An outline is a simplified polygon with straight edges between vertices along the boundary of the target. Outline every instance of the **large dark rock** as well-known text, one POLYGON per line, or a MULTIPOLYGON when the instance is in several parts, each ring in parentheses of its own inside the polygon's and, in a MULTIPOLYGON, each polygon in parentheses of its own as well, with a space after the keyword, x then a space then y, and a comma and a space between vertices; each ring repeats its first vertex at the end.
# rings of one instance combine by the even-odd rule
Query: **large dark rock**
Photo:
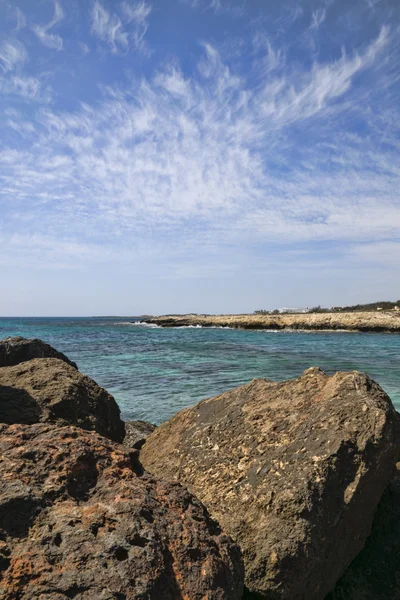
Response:
POLYGON ((0 367, 12 366, 37 358, 57 358, 77 369, 76 363, 72 361, 64 354, 58 351, 48 344, 39 339, 28 339, 21 337, 8 337, 0 341, 0 367))
POLYGON ((398 463, 396 473, 385 492, 379 504, 373 523, 371 533, 364 548, 354 560, 336 585, 334 592, 328 596, 326 600, 395 600, 400 598, 400 463, 398 463))
POLYGON ((29 360, 13 367, 4 367, 0 369, 0 423, 12 424, 16 423, 31 424, 39 422, 48 422, 63 425, 72 424, 88 430, 93 430, 115 441, 122 442, 125 434, 124 424, 120 417, 120 409, 112 396, 88 377, 83 375, 73 367, 56 358, 29 360))
POLYGON ((36 600, 40 598, 88 600, 98 599, 157 600, 239 600, 243 586, 243 565, 239 549, 210 517, 202 504, 178 484, 170 484, 144 475, 135 450, 129 450, 96 434, 75 428, 37 424, 27 425, 0 426, 0 597, 4 600, 36 600))
POLYGON ((267 380, 258 380, 182 411, 149 436, 141 452, 141 460, 146 469, 169 480, 178 480, 200 498, 223 527, 241 546, 245 560, 246 584, 250 591, 268 599, 322 600, 362 548, 369 533, 376 506, 392 475, 400 441, 395 411, 389 398, 376 383, 361 373, 337 373, 330 378, 322 370, 311 368, 296 380, 278 383, 267 380))
POLYGON ((141 420, 134 421, 125 421, 125 436, 123 444, 128 447, 139 449, 143 446, 147 438, 155 429, 157 425, 141 420))

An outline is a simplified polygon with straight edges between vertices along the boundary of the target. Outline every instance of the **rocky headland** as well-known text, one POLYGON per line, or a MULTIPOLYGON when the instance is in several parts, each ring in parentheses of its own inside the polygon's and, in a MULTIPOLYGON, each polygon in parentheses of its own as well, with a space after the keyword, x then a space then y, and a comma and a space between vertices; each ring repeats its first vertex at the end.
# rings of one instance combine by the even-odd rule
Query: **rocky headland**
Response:
POLYGON ((325 331, 334 331, 377 332, 400 333, 400 311, 375 311, 373 312, 349 312, 282 314, 273 314, 261 315, 257 314, 245 315, 190 315, 158 316, 147 318, 144 322, 164 327, 200 326, 205 327, 225 327, 247 329, 325 331))
POLYGON ((123 423, 114 397, 76 369, 69 359, 40 340, 9 339, 0 343, 0 448, 0 600, 62 599, 91 600, 233 600, 263 598, 274 600, 377 600, 400 597, 400 512, 399 458, 400 454, 400 419, 387 395, 374 381, 359 372, 327 374, 314 367, 297 379, 280 383, 259 379, 184 410, 159 427, 140 421, 123 423), (13 348, 25 347, 20 356, 13 348))

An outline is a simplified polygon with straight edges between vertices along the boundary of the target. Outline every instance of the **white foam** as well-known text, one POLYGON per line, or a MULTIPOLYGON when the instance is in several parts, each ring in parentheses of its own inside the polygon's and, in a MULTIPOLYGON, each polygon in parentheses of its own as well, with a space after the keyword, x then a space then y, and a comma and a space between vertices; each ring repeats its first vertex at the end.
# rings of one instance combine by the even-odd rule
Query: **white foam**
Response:
POLYGON ((141 321, 136 321, 138 322, 133 322, 125 323, 133 326, 137 326, 151 328, 160 328, 162 327, 158 325, 153 323, 149 323, 141 321))

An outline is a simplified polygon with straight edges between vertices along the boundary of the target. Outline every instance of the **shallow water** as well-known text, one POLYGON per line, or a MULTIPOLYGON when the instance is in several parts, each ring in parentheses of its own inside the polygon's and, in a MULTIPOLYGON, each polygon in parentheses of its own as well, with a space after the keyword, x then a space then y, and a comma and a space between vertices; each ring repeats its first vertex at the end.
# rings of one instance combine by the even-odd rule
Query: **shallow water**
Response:
POLYGON ((339 370, 360 370, 367 373, 382 385, 400 411, 400 334, 394 334, 284 332, 274 332, 209 328, 184 328, 164 329, 131 324, 126 319, 100 318, 0 318, 0 339, 9 336, 39 337, 65 353, 78 364, 79 369, 90 376, 114 395, 120 406, 124 419, 145 419, 158 424, 169 418, 182 408, 192 405, 202 398, 213 396, 257 377, 266 377, 273 380, 295 378, 310 366, 319 366, 329 373, 339 370))

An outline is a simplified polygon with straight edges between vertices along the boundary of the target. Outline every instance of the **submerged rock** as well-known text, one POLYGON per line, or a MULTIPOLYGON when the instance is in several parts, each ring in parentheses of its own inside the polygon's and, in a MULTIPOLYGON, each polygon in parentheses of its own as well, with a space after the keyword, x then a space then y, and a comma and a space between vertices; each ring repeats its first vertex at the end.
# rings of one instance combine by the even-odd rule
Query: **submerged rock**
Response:
POLYGON ((203 505, 180 485, 156 480, 143 472, 135 450, 129 450, 93 433, 73 427, 59 427, 46 424, 0 426, 0 597, 5 600, 15 599, 32 600, 40 598, 90 600, 95 599, 162 600, 239 600, 243 587, 243 565, 239 549, 210 517, 203 505))
POLYGON ((134 448, 139 449, 143 446, 148 436, 156 429, 156 425, 142 420, 138 420, 134 421, 125 421, 125 437, 123 443, 125 446, 134 448))
POLYGON ((319 369, 311 368, 296 380, 278 383, 267 380, 257 380, 182 411, 150 435, 141 451, 141 460, 146 469, 169 480, 178 480, 199 497, 222 526, 240 545, 244 554, 247 588, 265 598, 292 600, 319 600, 325 597, 363 546, 369 533, 376 506, 392 475, 400 440, 396 414, 389 398, 374 381, 359 372, 337 373, 330 377, 319 369))
POLYGON ((88 430, 93 430, 117 442, 122 442, 125 434, 124 424, 120 417, 120 410, 114 398, 90 378, 82 374, 70 365, 56 358, 42 358, 28 361, 12 367, 4 367, 0 369, 0 423, 11 424, 15 423, 30 424, 41 422, 48 422, 63 425, 72 424, 88 430))
POLYGON ((400 463, 398 463, 396 473, 383 495, 374 518, 372 529, 364 548, 354 560, 336 585, 334 592, 328 596, 325 600, 394 600, 400 597, 400 463))
POLYGON ((28 339, 21 337, 8 337, 0 341, 0 367, 12 366, 37 358, 57 358, 65 362, 71 366, 77 369, 76 363, 72 361, 64 354, 58 351, 48 344, 39 339, 28 339))

